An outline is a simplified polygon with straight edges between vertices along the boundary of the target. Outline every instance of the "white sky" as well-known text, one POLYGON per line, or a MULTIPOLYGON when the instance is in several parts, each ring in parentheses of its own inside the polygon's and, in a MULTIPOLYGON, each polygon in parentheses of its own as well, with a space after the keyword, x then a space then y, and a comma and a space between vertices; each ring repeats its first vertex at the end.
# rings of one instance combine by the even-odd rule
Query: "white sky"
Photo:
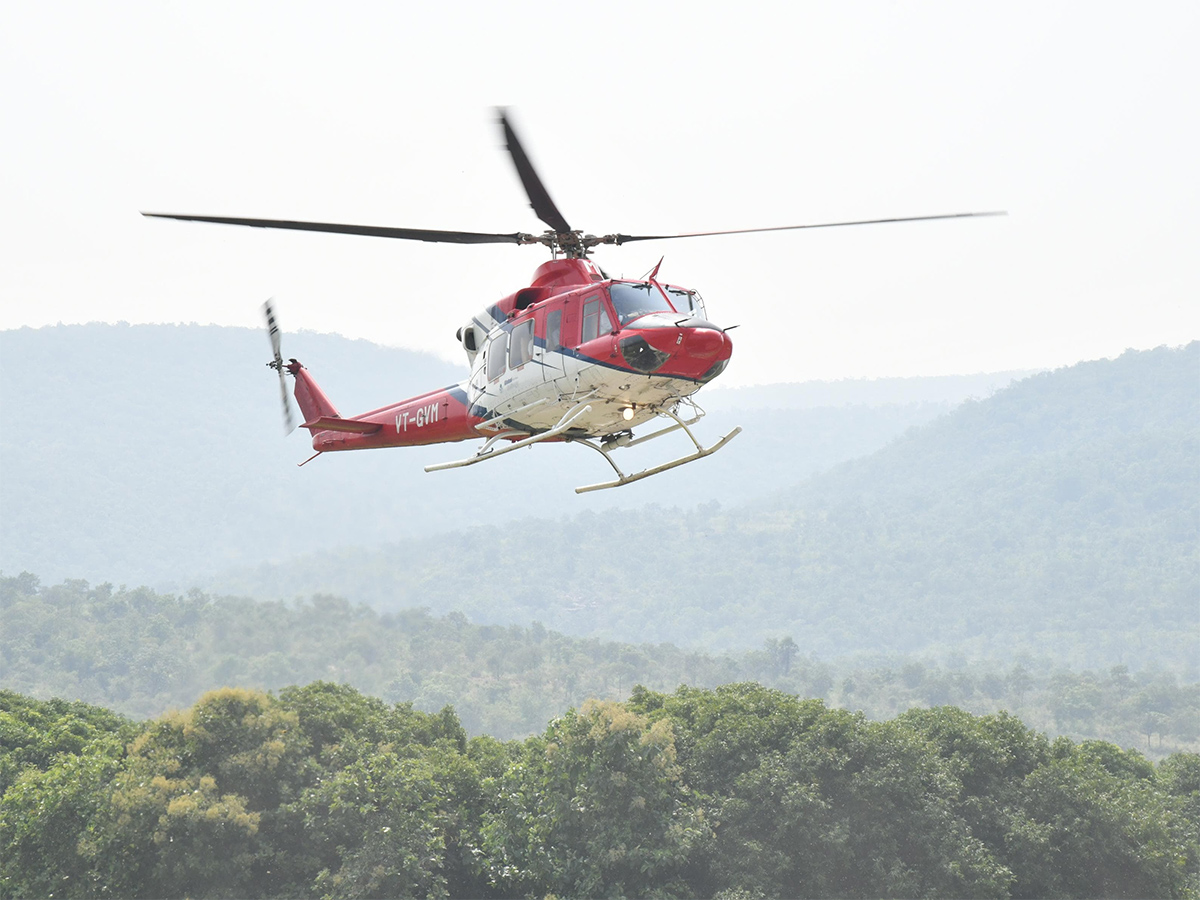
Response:
POLYGON ((1051 366, 1200 337, 1199 179, 1200 3, 603 3, 206 3, 6 3, 0 10, 0 328, 89 321, 188 321, 257 326, 261 300, 276 296, 285 328, 330 331, 462 358, 452 332, 475 311, 527 283, 543 248, 445 246, 333 235, 273 232, 143 219, 140 210, 503 232, 540 230, 502 146, 490 107, 508 104, 551 194, 572 225, 593 232, 659 233, 997 209, 1011 217, 601 247, 595 258, 612 273, 639 276, 665 254, 661 278, 701 290, 716 322, 740 325, 726 385, 823 378, 956 373, 1051 366))

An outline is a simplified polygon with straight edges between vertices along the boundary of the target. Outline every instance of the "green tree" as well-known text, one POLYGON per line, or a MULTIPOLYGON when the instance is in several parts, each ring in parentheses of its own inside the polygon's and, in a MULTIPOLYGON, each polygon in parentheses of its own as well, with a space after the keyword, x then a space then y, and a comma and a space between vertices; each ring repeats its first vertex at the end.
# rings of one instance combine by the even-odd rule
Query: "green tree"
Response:
POLYGON ((1159 765, 1158 777, 1163 787, 1176 801, 1185 818, 1195 824, 1198 837, 1200 840, 1200 754, 1181 753, 1170 756, 1159 765))
POLYGON ((287 775, 302 765, 306 748, 295 714, 279 706, 268 694, 228 688, 209 693, 186 712, 169 714, 149 724, 130 746, 124 767, 114 777, 110 804, 98 819, 96 835, 85 843, 107 885, 113 890, 141 896, 170 896, 256 893, 262 882, 270 880, 271 841, 259 831, 264 819, 293 788, 287 775))
POLYGON ((528 741, 520 758, 497 782, 497 808, 484 818, 484 845, 494 883, 505 892, 600 897, 666 895, 685 896, 690 893, 685 875, 692 853, 709 841, 711 832, 680 774, 670 722, 653 722, 617 703, 588 701, 579 712, 571 711, 551 724, 543 735, 528 741))
POLYGON ((95 855, 89 852, 97 816, 109 803, 112 781, 119 772, 124 749, 120 741, 109 734, 97 738, 76 753, 63 753, 45 770, 29 766, 0 797, 0 897, 79 897, 100 895, 112 887, 95 864, 95 855))
POLYGON ((1005 846, 1007 811, 1020 801, 1018 796, 1023 780, 1050 759, 1050 745, 1046 738, 1032 731, 1016 718, 1006 713, 989 716, 974 716, 953 706, 909 711, 898 718, 898 722, 924 738, 938 756, 946 762, 960 787, 956 806, 976 836, 1002 861, 1006 861, 1005 846))
POLYGON ((1077 746, 1060 737, 1052 746, 1052 758, 1025 778, 1020 787, 1020 801, 1010 820, 1006 843, 1015 879, 1012 894, 1017 897, 1179 897, 1187 889, 1189 865, 1194 865, 1195 821, 1188 822, 1156 783, 1153 772, 1139 756, 1099 742, 1077 746))
MULTIPOLYGON (((390 705, 345 686, 320 682, 283 691, 279 703, 296 715, 311 755, 303 793, 278 811, 279 846, 287 848, 286 867, 291 873, 294 894, 311 885, 323 896, 483 896, 488 886, 479 858, 478 834, 485 801, 475 762, 468 756, 465 732, 451 707, 432 715, 416 711, 407 703, 390 705)), ((473 751, 486 767, 503 766, 501 744, 478 738, 473 751)))
POLYGON ((108 710, 86 704, 56 700, 40 701, 6 690, 0 690, 0 795, 27 766, 45 769, 52 765, 59 755, 78 753, 91 742, 104 735, 132 737, 132 723, 108 710))
POLYGON ((704 691, 682 688, 671 696, 640 691, 630 702, 634 708, 674 724, 686 781, 701 790, 717 837, 709 853, 697 865, 697 891, 704 896, 739 889, 763 896, 1003 896, 1011 876, 970 832, 956 808, 958 785, 951 772, 911 730, 896 724, 871 724, 862 717, 748 683, 704 691))
POLYGON ((428 760, 408 758, 383 747, 342 748, 355 757, 305 793, 302 803, 306 826, 314 831, 338 860, 334 867, 320 870, 312 886, 326 898, 387 897, 441 898, 449 896, 443 863, 446 847, 444 831, 445 810, 438 783, 428 760))

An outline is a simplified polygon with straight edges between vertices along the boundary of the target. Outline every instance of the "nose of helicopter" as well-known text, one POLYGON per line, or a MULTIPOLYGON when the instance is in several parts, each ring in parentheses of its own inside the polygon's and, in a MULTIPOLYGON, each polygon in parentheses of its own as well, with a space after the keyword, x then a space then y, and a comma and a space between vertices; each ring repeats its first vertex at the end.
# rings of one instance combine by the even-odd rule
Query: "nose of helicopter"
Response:
POLYGON ((676 376, 707 382, 723 371, 732 353, 732 342, 728 335, 715 325, 702 319, 693 319, 682 322, 676 320, 668 324, 656 322, 640 329, 630 329, 619 343, 622 355, 631 367, 642 372, 676 376))
POLYGON ((703 382, 711 381, 724 371, 732 354, 732 342, 728 334, 707 322, 699 323, 683 328, 683 356, 687 359, 688 374, 703 382))
POLYGON ((693 324, 688 323, 680 330, 683 340, 681 349, 686 356, 698 359, 708 359, 729 358, 732 350, 732 343, 726 333, 706 322, 693 324))

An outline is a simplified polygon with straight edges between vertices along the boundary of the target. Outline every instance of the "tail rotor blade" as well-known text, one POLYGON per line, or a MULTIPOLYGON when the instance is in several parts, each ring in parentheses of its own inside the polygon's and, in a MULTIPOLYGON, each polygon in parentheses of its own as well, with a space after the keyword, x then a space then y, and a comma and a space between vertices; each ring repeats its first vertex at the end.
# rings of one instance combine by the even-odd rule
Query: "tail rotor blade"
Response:
POLYGON ((279 379, 285 429, 285 435, 289 435, 295 430, 296 426, 289 396, 287 383, 282 370, 279 370, 279 379))
POLYGON ((281 352, 281 334, 270 298, 262 305, 273 353, 273 360, 266 365, 277 370, 279 378, 285 428, 285 434, 290 434, 296 427, 290 401, 281 352))
POLYGON ((268 333, 272 348, 274 361, 278 365, 282 366, 281 347, 281 335, 272 305, 273 297, 263 304, 263 311, 266 321, 268 333))

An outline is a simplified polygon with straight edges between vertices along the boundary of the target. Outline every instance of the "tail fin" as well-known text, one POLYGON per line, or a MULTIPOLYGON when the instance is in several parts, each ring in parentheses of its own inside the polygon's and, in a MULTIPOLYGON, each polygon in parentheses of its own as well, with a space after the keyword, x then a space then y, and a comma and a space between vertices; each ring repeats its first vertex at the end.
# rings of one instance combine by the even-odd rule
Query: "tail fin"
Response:
POLYGON ((336 419, 341 419, 340 414, 323 391, 304 367, 296 359, 290 359, 287 369, 295 378, 294 394, 303 416, 304 423, 314 422, 324 417, 336 419))

